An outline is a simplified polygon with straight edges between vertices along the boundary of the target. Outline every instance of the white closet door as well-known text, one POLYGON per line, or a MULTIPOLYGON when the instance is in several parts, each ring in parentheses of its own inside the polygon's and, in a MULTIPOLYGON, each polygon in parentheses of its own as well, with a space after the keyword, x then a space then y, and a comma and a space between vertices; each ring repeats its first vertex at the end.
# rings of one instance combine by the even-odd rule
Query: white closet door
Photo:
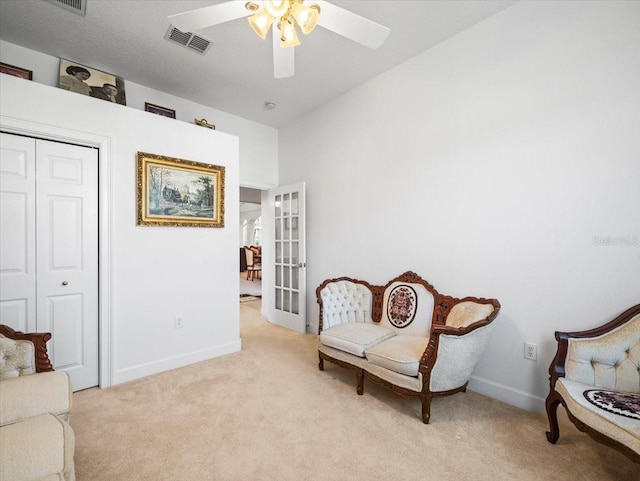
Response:
POLYGON ((36 331, 36 287, 35 228, 36 224, 35 213, 35 144, 34 139, 11 135, 1 134, 0 143, 0 314, 1 322, 19 331, 32 332, 36 331))
POLYGON ((94 386, 99 383, 98 355, 98 157, 96 149, 41 140, 36 140, 36 165, 37 254, 37 330, 51 332, 53 336, 48 349, 55 369, 68 371, 74 391, 94 386))
POLYGON ((99 385, 98 356, 98 155, 95 149, 59 143, 2 133, 0 139, 0 320, 16 330, 28 332, 51 332, 53 336, 47 347, 54 369, 68 371, 74 391, 99 385))

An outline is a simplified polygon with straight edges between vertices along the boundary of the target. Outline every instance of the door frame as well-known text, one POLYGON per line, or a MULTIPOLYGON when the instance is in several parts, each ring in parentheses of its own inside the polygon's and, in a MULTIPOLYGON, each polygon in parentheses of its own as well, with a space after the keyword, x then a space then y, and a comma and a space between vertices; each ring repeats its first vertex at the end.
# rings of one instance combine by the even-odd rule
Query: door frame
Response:
POLYGON ((78 131, 0 115, 0 130, 9 133, 98 148, 98 224, 99 228, 98 239, 99 284, 98 288, 99 386, 103 388, 112 386, 114 359, 112 342, 111 301, 110 227, 111 159, 111 141, 109 137, 88 132, 78 131))

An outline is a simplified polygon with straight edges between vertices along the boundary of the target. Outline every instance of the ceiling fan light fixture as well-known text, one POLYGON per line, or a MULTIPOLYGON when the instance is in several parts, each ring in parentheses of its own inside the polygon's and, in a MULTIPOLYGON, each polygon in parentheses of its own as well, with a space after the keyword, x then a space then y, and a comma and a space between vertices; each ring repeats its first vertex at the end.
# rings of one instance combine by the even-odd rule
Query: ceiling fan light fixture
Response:
POLYGON ((278 26, 280 30, 280 39, 281 41, 280 46, 283 48, 294 47, 300 45, 300 43, 295 27, 295 22, 288 18, 284 18, 279 22, 278 26))
POLYGON ((269 31, 274 20, 274 17, 266 10, 264 9, 259 12, 249 17, 248 21, 254 31, 261 39, 265 40, 266 36, 269 31))
POLYGON ((264 8, 274 17, 280 17, 284 15, 288 10, 290 6, 289 0, 264 0, 264 8))
POLYGON ((291 7, 291 13, 299 26, 303 34, 307 35, 313 31, 318 21, 320 12, 320 7, 316 4, 308 6, 303 5, 301 1, 297 0, 291 7))

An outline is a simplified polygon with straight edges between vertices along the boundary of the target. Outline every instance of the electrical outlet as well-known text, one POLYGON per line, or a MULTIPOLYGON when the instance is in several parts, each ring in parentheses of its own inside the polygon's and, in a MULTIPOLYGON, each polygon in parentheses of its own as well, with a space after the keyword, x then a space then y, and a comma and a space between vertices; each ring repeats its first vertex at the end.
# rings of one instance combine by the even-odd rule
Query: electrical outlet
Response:
POLYGON ((524 358, 529 360, 536 361, 537 359, 537 345, 533 343, 529 343, 525 342, 524 347, 524 358))
POLYGON ((178 329, 183 327, 183 317, 181 316, 176 316, 175 319, 175 328, 178 329))

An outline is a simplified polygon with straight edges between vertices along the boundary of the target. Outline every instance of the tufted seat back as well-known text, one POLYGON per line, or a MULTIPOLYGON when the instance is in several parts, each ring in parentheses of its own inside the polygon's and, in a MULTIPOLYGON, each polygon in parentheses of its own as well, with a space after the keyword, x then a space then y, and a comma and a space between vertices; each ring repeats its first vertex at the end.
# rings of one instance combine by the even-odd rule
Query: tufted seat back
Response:
POLYGON ((33 342, 25 340, 14 340, 6 337, 0 333, 0 380, 18 377, 20 376, 33 374, 36 372, 35 361, 35 351, 33 342))
POLYGON ((323 311, 322 316, 322 326, 323 330, 346 322, 357 322, 362 323, 367 322, 372 323, 372 292, 366 286, 349 281, 343 280, 328 283, 320 292, 323 311))
POLYGON ((614 330, 595 338, 573 338, 568 340, 568 348, 565 377, 569 380, 609 390, 624 392, 640 393, 640 315, 636 315, 632 320, 614 330))

